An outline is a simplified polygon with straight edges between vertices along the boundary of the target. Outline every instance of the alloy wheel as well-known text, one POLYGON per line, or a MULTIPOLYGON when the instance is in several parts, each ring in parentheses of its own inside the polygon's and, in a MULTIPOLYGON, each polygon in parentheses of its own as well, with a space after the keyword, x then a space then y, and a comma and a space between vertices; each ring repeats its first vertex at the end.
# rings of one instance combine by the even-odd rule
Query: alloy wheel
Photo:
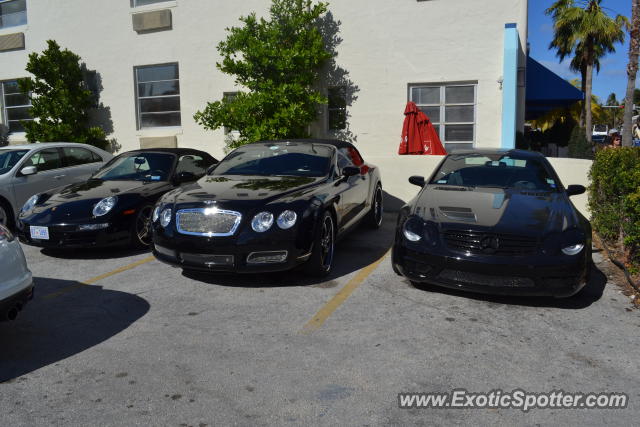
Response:
POLYGON ((146 206, 140 210, 136 219, 135 231, 138 241, 142 244, 146 246, 150 245, 151 241, 151 217, 153 209, 151 206, 146 206))
POLYGON ((334 248, 334 230, 333 221, 331 217, 327 216, 324 220, 322 227, 322 231, 320 243, 321 255, 321 261, 324 268, 328 270, 331 266, 333 258, 334 248))
POLYGON ((381 225, 383 216, 383 200, 382 191, 380 187, 378 187, 375 194, 374 199, 374 212, 376 225, 379 226, 381 225))
POLYGON ((8 223, 8 216, 4 206, 0 205, 0 225, 6 226, 8 223))

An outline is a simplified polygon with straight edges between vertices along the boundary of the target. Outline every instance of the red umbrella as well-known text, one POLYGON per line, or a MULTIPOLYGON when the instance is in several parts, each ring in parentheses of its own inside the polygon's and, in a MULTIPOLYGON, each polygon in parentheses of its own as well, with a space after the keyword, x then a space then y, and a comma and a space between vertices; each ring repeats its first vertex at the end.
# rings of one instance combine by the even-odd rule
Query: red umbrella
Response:
POLYGON ((402 134, 402 138, 398 152, 402 155, 410 154, 415 155, 446 155, 447 153, 442 144, 437 133, 430 120, 422 111, 420 111, 414 102, 408 102, 405 111, 405 117, 402 134))

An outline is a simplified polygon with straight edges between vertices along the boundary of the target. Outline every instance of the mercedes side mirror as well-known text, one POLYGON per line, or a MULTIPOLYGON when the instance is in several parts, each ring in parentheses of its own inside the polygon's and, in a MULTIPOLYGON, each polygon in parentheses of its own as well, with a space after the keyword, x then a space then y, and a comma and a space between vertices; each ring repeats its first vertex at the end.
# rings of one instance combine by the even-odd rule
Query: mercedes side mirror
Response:
POLYGON ((586 189, 584 186, 580 185, 569 185, 567 189, 566 190, 567 195, 570 196, 579 195, 585 193, 586 189))
POLYGON ((350 177, 355 176, 360 174, 360 168, 353 166, 346 166, 342 171, 343 176, 348 177, 350 177))
POLYGON ((412 176, 409 178, 409 182, 414 185, 421 187, 424 187, 426 183, 425 180, 426 179, 422 176, 412 176))
POLYGON ((23 176, 27 176, 36 174, 37 172, 37 167, 35 166, 26 166, 20 170, 20 174, 23 176))

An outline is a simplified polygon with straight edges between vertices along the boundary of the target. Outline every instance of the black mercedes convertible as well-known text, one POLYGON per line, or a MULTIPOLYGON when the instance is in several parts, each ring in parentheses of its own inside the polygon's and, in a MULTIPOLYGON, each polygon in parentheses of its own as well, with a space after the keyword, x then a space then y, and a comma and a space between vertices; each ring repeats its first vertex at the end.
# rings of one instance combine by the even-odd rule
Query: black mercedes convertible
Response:
POLYGON ((364 161, 356 148, 351 143, 328 140, 290 140, 258 142, 242 146, 229 154, 204 177, 192 184, 168 193, 160 199, 153 213, 153 253, 160 261, 189 270, 244 272, 266 272, 288 270, 304 263, 309 274, 323 276, 331 272, 335 242, 363 220, 376 229, 382 222, 382 190, 379 170, 364 161))
POLYGON ((538 153, 516 150, 458 151, 446 157, 428 180, 418 176, 411 177, 409 181, 423 189, 399 214, 392 256, 393 269, 411 281, 485 293, 566 297, 577 293, 588 280, 591 261, 591 227, 589 222, 571 203, 569 196, 581 194, 586 190, 582 185, 572 185, 564 188, 552 167, 545 157, 538 153))
POLYGON ((179 148, 175 149, 149 149, 126 152, 114 158, 91 176, 88 180, 32 196, 25 204, 19 215, 18 230, 21 241, 30 245, 53 248, 100 247, 120 245, 124 244, 141 247, 149 246, 151 239, 150 223, 154 204, 166 192, 195 181, 206 174, 207 169, 216 163, 215 159, 203 151, 179 148))

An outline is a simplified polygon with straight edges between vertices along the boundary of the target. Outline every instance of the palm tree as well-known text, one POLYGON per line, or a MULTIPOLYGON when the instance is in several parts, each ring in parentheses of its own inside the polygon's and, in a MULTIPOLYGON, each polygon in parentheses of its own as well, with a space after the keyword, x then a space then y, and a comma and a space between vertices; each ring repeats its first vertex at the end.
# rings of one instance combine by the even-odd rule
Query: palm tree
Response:
MULTIPOLYGON (((570 69, 575 72, 579 72, 581 75, 580 84, 581 82, 581 91, 586 94, 586 81, 587 65, 584 59, 584 43, 578 43, 575 49, 576 53, 570 64, 570 69)), ((594 53, 594 68, 598 74, 600 71, 600 60, 605 54, 599 45, 594 53)), ((585 128, 585 109, 584 107, 585 103, 584 101, 580 103, 581 109, 579 124, 581 128, 585 128)), ((561 61, 572 52, 568 52, 562 55, 558 52, 558 56, 561 56, 561 61)))
POLYGON ((624 133, 622 136, 622 146, 631 146, 633 137, 632 134, 633 127, 632 120, 633 115, 634 95, 638 65, 640 46, 640 0, 632 0, 632 18, 630 42, 629 55, 629 61, 627 69, 628 79, 628 83, 626 92, 624 116, 624 133))
MULTIPOLYGON (((602 0, 557 0, 551 7, 546 10, 546 14, 551 15, 554 21, 554 39, 550 45, 550 49, 557 49, 557 54, 561 61, 573 53, 577 59, 575 64, 585 69, 583 78, 585 99, 590 101, 592 92, 593 69, 598 59, 607 53, 615 52, 615 44, 624 42, 624 29, 629 26, 628 18, 618 14, 613 20, 601 6, 602 0)), ((592 142, 592 112, 589 102, 584 102, 584 110, 586 137, 588 141, 592 142)))

